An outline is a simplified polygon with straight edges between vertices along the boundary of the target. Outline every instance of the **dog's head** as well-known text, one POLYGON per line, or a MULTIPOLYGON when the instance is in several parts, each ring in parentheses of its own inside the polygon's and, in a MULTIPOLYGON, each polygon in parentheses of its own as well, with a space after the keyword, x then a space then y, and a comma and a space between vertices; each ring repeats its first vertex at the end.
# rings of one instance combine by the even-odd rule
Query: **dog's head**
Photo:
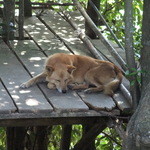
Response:
POLYGON ((68 89, 67 86, 68 84, 72 82, 73 78, 72 74, 73 72, 73 71, 77 68, 71 65, 61 65, 56 67, 50 66, 46 66, 46 70, 47 74, 46 81, 47 81, 55 85, 57 90, 62 93, 66 93, 68 89))

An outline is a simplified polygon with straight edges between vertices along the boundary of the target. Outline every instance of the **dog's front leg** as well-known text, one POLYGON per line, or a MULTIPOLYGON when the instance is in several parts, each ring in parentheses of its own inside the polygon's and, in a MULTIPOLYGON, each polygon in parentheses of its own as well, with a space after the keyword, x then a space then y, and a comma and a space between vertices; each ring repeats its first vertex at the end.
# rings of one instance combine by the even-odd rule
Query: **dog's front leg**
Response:
POLYGON ((55 84, 54 84, 50 82, 47 84, 47 87, 50 89, 56 89, 56 88, 55 84))
POLYGON ((85 83, 81 84, 74 83, 76 84, 70 84, 69 87, 73 90, 81 90, 86 89, 90 86, 89 85, 85 83))
POLYGON ((20 87, 23 88, 27 88, 37 83, 45 80, 47 75, 46 74, 44 71, 43 73, 39 74, 26 82, 21 84, 20 87))

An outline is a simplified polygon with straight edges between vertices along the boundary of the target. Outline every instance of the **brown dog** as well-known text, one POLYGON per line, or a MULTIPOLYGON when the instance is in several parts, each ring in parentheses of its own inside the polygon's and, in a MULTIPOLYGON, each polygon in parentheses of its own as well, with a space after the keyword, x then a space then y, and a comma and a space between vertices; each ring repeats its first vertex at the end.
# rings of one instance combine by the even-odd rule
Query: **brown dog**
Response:
POLYGON ((116 66, 114 64, 107 61, 103 61, 95 59, 90 57, 77 55, 71 55, 62 53, 58 53, 51 56, 46 60, 45 67, 44 71, 30 80, 20 86, 23 88, 27 88, 34 84, 38 82, 42 79, 46 79, 47 82, 48 80, 48 87, 51 89, 56 89, 60 92, 65 93, 70 85, 73 89, 85 89, 85 92, 88 93, 102 91, 106 94, 112 96, 120 84, 122 80, 123 74, 122 76, 122 71, 116 66), (89 87, 90 85, 94 86, 90 88, 89 87))

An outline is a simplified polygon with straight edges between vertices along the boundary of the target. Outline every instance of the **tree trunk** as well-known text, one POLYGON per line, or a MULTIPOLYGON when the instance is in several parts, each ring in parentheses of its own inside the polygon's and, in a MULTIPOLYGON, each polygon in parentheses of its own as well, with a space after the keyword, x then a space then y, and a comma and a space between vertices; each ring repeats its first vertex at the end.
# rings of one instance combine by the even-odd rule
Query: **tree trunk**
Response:
POLYGON ((149 150, 150 148, 150 107, 149 109, 150 103, 150 64, 150 41, 150 30, 149 26, 150 22, 150 1, 148 0, 144 0, 144 6, 142 34, 142 43, 143 47, 141 53, 141 66, 142 70, 146 71, 146 73, 143 73, 142 76, 142 92, 140 102, 136 111, 132 117, 131 116, 130 122, 129 122, 127 127, 126 138, 123 145, 124 145, 124 150, 149 150))
POLYGON ((150 82, 146 87, 145 85, 145 90, 143 89, 142 97, 139 104, 137 109, 133 116, 131 117, 130 122, 129 122, 127 127, 126 138, 123 145, 124 145, 124 150, 149 150, 150 148, 150 108, 149 110, 150 102, 150 82))
MULTIPOLYGON (((127 64, 128 64, 129 73, 131 73, 135 72, 133 69, 132 71, 133 67, 136 71, 137 70, 137 69, 134 56, 135 56, 135 55, 133 47, 133 3, 132 5, 133 1, 134 0, 125 0, 125 48, 127 64)), ((130 87, 130 91, 132 96, 133 102, 133 111, 135 111, 137 107, 139 101, 140 93, 140 92, 137 80, 136 79, 136 75, 133 75, 129 77, 129 81, 131 82, 134 81, 134 84, 130 87)))
MULTIPOLYGON (((97 14, 93 8, 89 3, 88 1, 87 11, 87 15, 88 14, 95 24, 97 27, 99 20, 98 15, 97 14)), ((85 30, 86 36, 87 34, 90 38, 95 39, 97 37, 93 30, 91 28, 85 20, 85 30)), ((99 10, 100 8, 100 0, 91 0, 95 5, 99 10)))
POLYGON ((142 71, 146 71, 146 73, 143 73, 142 76, 142 89, 148 84, 150 83, 150 1, 148 0, 144 0, 144 4, 143 17, 142 35, 142 43, 143 47, 141 53, 141 63, 142 71))

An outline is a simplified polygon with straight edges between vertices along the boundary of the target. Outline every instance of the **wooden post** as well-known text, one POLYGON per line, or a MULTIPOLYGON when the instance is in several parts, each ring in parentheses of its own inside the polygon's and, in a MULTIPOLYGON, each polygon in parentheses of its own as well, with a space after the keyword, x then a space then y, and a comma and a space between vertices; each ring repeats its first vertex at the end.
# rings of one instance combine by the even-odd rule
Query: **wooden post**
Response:
POLYGON ((88 131, 84 136, 82 136, 81 140, 75 145, 73 150, 88 150, 89 145, 93 142, 100 132, 102 132, 107 126, 107 119, 105 118, 101 118, 101 122, 97 123, 94 124, 88 131))
POLYGON ((40 127, 35 127, 36 137, 35 141, 34 150, 47 150, 48 146, 48 139, 47 130, 47 126, 38 126, 40 127))
POLYGON ((26 128, 22 127, 9 127, 11 128, 7 128, 6 135, 7 133, 7 150, 24 150, 25 146, 25 142, 26 128))
POLYGON ((31 17, 32 15, 32 5, 30 0, 25 0, 24 7, 24 13, 25 17, 31 17))
MULTIPOLYGON (((87 134, 90 130, 94 124, 90 124, 88 125, 84 125, 83 128, 83 136, 87 134)), ((89 146, 87 146, 89 147, 83 150, 96 150, 95 143, 94 139, 89 146)))
MULTIPOLYGON (((96 12, 90 4, 88 0, 87 10, 86 10, 88 15, 90 15, 88 16, 92 19, 96 26, 97 26, 99 22, 99 18, 96 12)), ((98 36, 94 33, 96 32, 93 32, 93 31, 87 22, 86 20, 85 23, 85 30, 86 36, 87 34, 90 38, 94 39, 98 36)), ((100 0, 92 0, 92 1, 99 10, 100 7, 100 0)))
POLYGON ((14 39, 14 16, 15 12, 14 14, 15 10, 15 0, 5 0, 4 3, 3 17, 4 27, 3 26, 4 33, 3 38, 5 42, 9 42, 7 41, 12 40, 14 39))
POLYGON ((7 127, 6 132, 6 149, 9 150, 14 150, 14 127, 7 127))
POLYGON ((23 40, 24 38, 24 32, 23 28, 24 24, 24 0, 19 0, 19 19, 18 23, 19 27, 19 40, 23 40))
POLYGON ((71 138, 72 125, 66 125, 62 126, 63 128, 62 132, 62 136, 60 150, 69 150, 71 138))

